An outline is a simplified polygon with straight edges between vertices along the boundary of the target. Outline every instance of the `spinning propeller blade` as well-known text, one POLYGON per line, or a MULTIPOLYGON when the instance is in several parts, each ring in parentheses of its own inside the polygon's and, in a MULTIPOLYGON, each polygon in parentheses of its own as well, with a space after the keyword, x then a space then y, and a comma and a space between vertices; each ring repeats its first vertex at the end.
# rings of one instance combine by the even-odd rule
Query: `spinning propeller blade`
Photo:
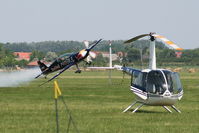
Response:
POLYGON ((92 58, 96 58, 96 54, 94 52, 90 52, 89 54, 92 58))
MULTIPOLYGON (((89 52, 89 54, 86 59, 86 61, 89 62, 87 63, 92 62, 92 58, 96 58, 96 54, 93 52, 89 52)), ((86 49, 91 49, 93 48, 89 48, 89 42, 88 41, 84 41, 84 42, 86 49)), ((90 45, 94 44, 94 46, 97 45, 95 44, 101 42, 99 41, 93 43, 90 45)), ((91 47, 92 47, 92 46, 91 45, 91 47)))
POLYGON ((96 56, 96 54, 95 53, 90 51, 92 49, 103 39, 101 39, 97 41, 91 44, 94 44, 92 45, 88 48, 87 49, 89 50, 89 54, 86 59, 87 63, 91 63, 92 61, 91 57, 92 58, 95 58, 96 56))
POLYGON ((85 40, 84 43, 86 48, 90 47, 89 46, 89 42, 85 40))

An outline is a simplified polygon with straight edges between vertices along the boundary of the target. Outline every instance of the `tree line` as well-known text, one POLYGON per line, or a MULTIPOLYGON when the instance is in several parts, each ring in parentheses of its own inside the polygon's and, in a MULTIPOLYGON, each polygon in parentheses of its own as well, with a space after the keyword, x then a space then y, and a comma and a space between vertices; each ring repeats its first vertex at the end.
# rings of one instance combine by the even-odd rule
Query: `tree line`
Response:
MULTIPOLYGON (((45 58, 49 61, 51 61, 60 55, 64 53, 68 53, 77 52, 85 47, 83 42, 73 41, 45 41, 43 42, 33 42, 29 43, 25 42, 15 43, 0 43, 0 67, 12 67, 16 65, 25 66, 28 62, 23 60, 21 61, 16 61, 14 55, 11 53, 16 52, 32 52, 30 61, 36 58, 41 59, 45 58)), ((149 40, 139 40, 134 42, 130 44, 124 44, 122 40, 111 40, 112 46, 112 53, 122 52, 125 56, 121 57, 113 63, 127 64, 134 65, 147 65, 149 58, 149 40)), ((170 49, 165 45, 161 42, 157 41, 156 44, 156 49, 157 61, 158 65, 199 65, 199 48, 187 50, 183 50, 181 58, 177 58, 174 50, 170 49)), ((95 47, 94 51, 98 51, 107 52, 109 51, 109 45, 110 41, 104 40, 96 47, 95 47)), ((108 58, 103 58, 102 55, 98 55, 94 62, 95 65, 106 66, 108 62, 108 58)))

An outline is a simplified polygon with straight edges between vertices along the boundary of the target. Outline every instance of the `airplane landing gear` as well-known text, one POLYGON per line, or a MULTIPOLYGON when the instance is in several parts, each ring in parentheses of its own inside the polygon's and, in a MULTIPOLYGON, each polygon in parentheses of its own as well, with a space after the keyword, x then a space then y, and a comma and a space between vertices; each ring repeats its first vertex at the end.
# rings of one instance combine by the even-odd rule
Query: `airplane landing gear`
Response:
POLYGON ((77 70, 77 71, 74 72, 76 73, 81 73, 81 70, 77 70))

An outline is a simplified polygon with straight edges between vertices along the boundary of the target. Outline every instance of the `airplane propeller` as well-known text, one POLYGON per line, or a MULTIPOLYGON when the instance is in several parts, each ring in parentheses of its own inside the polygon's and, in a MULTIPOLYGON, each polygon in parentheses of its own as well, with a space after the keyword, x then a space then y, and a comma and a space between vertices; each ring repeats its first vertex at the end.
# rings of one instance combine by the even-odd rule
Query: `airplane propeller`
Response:
MULTIPOLYGON (((92 61, 92 57, 93 59, 96 58, 96 54, 94 52, 90 51, 88 57, 87 55, 86 61, 87 63, 91 63, 92 61)), ((86 49, 90 49, 89 46, 89 42, 88 41, 84 41, 84 42, 86 49)))
POLYGON ((169 46, 169 48, 171 48, 177 50, 183 50, 183 49, 179 47, 173 42, 164 37, 165 36, 157 35, 156 33, 152 33, 152 32, 148 34, 143 34, 130 39, 124 42, 125 43, 130 43, 135 41, 141 38, 148 36, 152 37, 152 39, 156 39, 155 38, 159 39, 169 46))

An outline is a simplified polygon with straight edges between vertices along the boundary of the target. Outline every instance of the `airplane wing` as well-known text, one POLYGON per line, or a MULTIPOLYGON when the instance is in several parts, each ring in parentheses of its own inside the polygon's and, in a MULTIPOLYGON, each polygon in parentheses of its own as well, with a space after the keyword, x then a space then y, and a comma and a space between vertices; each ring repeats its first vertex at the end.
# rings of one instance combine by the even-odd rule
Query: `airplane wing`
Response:
POLYGON ((75 64, 75 62, 72 62, 66 66, 58 73, 53 77, 47 81, 40 85, 41 86, 48 82, 49 82, 57 77, 66 70, 75 64))
POLYGON ((35 79, 40 77, 41 75, 45 75, 44 74, 47 70, 48 69, 45 70, 41 73, 35 77, 35 79))
POLYGON ((41 77, 39 76, 43 75, 43 73, 40 74, 35 77, 35 79, 41 77))
POLYGON ((93 45, 92 45, 87 49, 91 49, 90 50, 94 48, 101 40, 102 42, 102 39, 99 40, 93 43, 93 45))

